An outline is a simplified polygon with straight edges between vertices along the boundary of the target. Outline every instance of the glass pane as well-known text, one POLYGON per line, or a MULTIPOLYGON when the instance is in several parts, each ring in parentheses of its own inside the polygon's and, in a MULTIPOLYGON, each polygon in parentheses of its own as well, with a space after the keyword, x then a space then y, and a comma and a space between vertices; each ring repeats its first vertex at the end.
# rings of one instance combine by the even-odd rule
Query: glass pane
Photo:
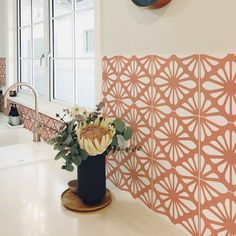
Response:
POLYGON ((34 0, 32 1, 33 7, 32 5, 33 13, 33 20, 34 24, 36 22, 43 21, 43 0, 34 0))
MULTIPOLYGON (((32 61, 30 60, 21 60, 21 82, 23 82, 31 84, 31 79, 32 73, 31 75, 32 67, 32 61)), ((30 90, 25 87, 22 88, 25 90, 30 90)))
POLYGON ((54 0, 53 3, 53 15, 54 17, 68 13, 72 11, 72 0, 54 0))
POLYGON ((34 60, 33 65, 33 81, 34 79, 33 83, 35 88, 39 94, 40 95, 44 96, 45 94, 45 85, 44 72, 44 68, 40 66, 40 61, 38 60, 34 60))
POLYGON ((43 23, 39 23, 41 24, 34 25, 33 28, 33 34, 34 50, 34 58, 40 58, 42 55, 44 51, 44 27, 43 23))
POLYGON ((54 98, 62 101, 67 102, 72 104, 73 102, 73 61, 71 60, 54 60, 54 98))
POLYGON ((54 57, 59 58, 57 57, 68 58, 68 57, 71 58, 72 56, 72 42, 73 44, 72 37, 72 18, 71 16, 67 16, 59 19, 54 20, 54 57))
POLYGON ((76 10, 80 10, 86 8, 94 7, 94 0, 87 0, 79 1, 81 0, 76 0, 76 10))
POLYGON ((26 58, 32 57, 31 56, 31 27, 28 27, 21 30, 21 57, 26 58))
POLYGON ((23 26, 30 25, 31 23, 31 0, 21 0, 21 26, 23 26))
POLYGON ((76 67, 77 65, 76 71, 76 75, 77 89, 76 93, 77 95, 77 99, 76 104, 83 107, 94 108, 95 106, 95 78, 94 63, 94 59, 79 59, 81 60, 77 60, 76 67))
POLYGON ((91 9, 90 10, 86 10, 80 11, 76 13, 76 57, 90 56, 94 54, 94 36, 93 38, 94 32, 94 11, 95 10, 91 9))

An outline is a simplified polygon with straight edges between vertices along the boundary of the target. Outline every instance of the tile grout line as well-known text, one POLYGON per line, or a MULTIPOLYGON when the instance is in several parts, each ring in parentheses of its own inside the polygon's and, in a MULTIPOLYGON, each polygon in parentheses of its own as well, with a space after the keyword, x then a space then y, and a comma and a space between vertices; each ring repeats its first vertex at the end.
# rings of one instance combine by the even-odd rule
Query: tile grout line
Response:
POLYGON ((201 56, 199 53, 198 58, 198 116, 199 114, 198 121, 198 159, 198 197, 198 232, 199 236, 201 236, 201 178, 200 180, 201 174, 201 56))

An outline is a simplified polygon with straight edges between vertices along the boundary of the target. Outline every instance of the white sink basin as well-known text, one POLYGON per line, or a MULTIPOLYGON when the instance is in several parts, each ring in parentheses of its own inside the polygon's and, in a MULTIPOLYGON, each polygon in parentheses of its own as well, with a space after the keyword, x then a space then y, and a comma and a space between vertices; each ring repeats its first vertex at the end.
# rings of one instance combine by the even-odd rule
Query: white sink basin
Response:
POLYGON ((13 129, 5 127, 1 127, 0 125, 0 146, 7 146, 22 143, 28 142, 32 142, 33 137, 32 133, 27 130, 23 128, 13 129))

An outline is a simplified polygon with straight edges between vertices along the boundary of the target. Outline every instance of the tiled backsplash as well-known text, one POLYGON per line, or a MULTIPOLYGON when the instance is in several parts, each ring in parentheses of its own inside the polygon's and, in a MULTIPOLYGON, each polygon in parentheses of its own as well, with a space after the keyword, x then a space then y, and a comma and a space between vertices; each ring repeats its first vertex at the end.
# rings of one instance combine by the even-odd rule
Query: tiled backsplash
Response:
POLYGON ((130 192, 133 197, 141 199, 146 205, 158 213, 165 215, 173 223, 181 227, 191 235, 236 235, 236 82, 236 56, 231 54, 224 57, 215 57, 207 55, 193 55, 186 57, 171 56, 167 57, 152 55, 141 58, 134 56, 128 58, 121 56, 116 56, 111 58, 103 57, 103 94, 107 102, 107 108, 106 113, 108 117, 121 116, 134 130, 132 144, 142 145, 142 151, 135 154, 118 153, 108 158, 107 173, 110 180, 119 188, 130 192))
MULTIPOLYGON (((51 138, 55 135, 56 131, 57 130, 58 130, 61 124, 61 122, 48 116, 41 113, 39 113, 39 121, 42 128, 42 132, 41 135, 42 139, 47 140, 51 138)), ((25 128, 32 131, 34 127, 34 118, 35 114, 34 110, 31 109, 24 106, 20 104, 17 104, 17 108, 25 128)), ((7 115, 9 112, 9 108, 7 108, 4 113, 7 115)))
MULTIPOLYGON (((141 145, 143 150, 132 155, 121 152, 107 158, 107 177, 119 188, 130 192, 134 198, 138 198, 154 211, 163 215, 172 222, 187 231, 191 235, 205 236, 218 235, 236 235, 236 96, 236 56, 231 54, 224 57, 215 57, 207 55, 193 55, 186 57, 171 56, 166 58, 154 55, 139 58, 135 56, 128 58, 121 56, 116 56, 111 58, 103 57, 103 94, 107 104, 106 113, 108 117, 118 116, 124 119, 135 131, 131 143, 141 145)), ((53 129, 60 127, 60 122, 40 113, 40 122, 44 126, 42 137, 46 140, 54 135, 53 129)), ((33 130, 34 112, 30 109, 18 104, 18 109, 26 128, 33 130)))
POLYGON ((6 85, 6 59, 4 58, 0 58, 0 86, 5 85, 6 85))

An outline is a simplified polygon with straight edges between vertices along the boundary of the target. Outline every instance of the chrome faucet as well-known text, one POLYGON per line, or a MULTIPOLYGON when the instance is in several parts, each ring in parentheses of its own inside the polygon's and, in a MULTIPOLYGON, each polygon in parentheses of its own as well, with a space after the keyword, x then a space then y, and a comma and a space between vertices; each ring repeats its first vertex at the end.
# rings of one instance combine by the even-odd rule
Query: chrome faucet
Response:
POLYGON ((36 90, 30 85, 26 83, 15 83, 7 89, 4 95, 4 106, 6 109, 7 105, 7 98, 9 91, 15 88, 20 86, 24 86, 30 88, 33 92, 35 100, 35 120, 33 132, 33 141, 35 142, 39 142, 40 140, 40 126, 39 122, 38 105, 38 96, 36 90))

